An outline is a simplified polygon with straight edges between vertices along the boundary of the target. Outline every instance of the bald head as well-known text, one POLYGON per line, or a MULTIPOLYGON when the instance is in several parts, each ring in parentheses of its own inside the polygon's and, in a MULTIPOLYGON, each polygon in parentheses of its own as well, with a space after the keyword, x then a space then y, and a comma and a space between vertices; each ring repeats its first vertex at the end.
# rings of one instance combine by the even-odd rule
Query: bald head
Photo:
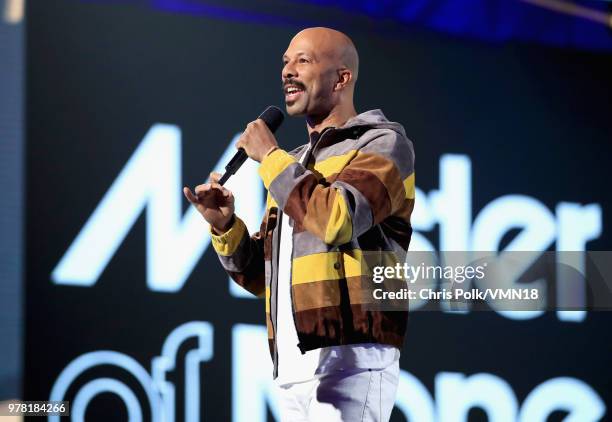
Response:
POLYGON ((339 31, 329 28, 321 27, 305 28, 293 37, 292 42, 299 42, 305 40, 314 44, 319 52, 335 62, 339 66, 345 67, 353 72, 352 79, 353 85, 357 79, 359 61, 357 51, 351 39, 345 34, 339 31))
POLYGON ((333 29, 321 27, 314 27, 305 29, 296 34, 291 41, 283 57, 284 66, 282 76, 287 112, 292 115, 307 114, 305 115, 323 114, 336 107, 348 106, 352 108, 354 88, 358 73, 359 60, 356 48, 350 38, 342 32, 333 29))

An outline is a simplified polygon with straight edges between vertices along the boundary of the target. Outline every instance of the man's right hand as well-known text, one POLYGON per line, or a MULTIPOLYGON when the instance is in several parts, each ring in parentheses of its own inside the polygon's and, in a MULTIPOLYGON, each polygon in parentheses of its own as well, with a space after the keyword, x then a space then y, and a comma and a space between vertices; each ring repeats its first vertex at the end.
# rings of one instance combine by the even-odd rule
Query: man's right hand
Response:
POLYGON ((183 191, 186 198, 202 215, 206 221, 210 224, 216 233, 221 234, 230 228, 233 221, 234 209, 234 197, 231 191, 220 185, 218 182, 221 177, 220 173, 210 173, 209 183, 198 185, 195 189, 195 195, 188 187, 184 187, 183 191))

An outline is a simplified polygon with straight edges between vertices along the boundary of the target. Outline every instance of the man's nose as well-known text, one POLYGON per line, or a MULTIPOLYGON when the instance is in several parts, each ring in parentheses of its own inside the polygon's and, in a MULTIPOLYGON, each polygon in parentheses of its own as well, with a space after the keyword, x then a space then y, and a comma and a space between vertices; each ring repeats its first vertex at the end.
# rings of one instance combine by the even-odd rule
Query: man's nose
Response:
POLYGON ((297 72, 292 62, 288 62, 283 68, 282 72, 282 76, 283 80, 295 77, 298 77, 297 72))

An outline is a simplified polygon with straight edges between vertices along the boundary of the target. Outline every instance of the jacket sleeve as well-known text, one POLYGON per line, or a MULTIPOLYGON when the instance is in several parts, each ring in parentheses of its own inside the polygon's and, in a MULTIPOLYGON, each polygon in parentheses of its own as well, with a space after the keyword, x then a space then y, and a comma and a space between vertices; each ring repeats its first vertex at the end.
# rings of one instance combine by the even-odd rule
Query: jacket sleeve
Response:
POLYGON ((406 206, 407 198, 414 198, 414 154, 411 141, 399 133, 389 130, 382 130, 380 135, 358 150, 353 150, 339 156, 330 157, 315 166, 315 172, 304 167, 293 156, 282 150, 277 150, 265 157, 259 168, 259 173, 266 187, 281 209, 299 224, 326 243, 332 245, 341 245, 354 239, 406 206), (315 174, 318 165, 322 174, 329 173, 323 178, 315 174), (335 166, 342 169, 338 172, 332 172, 335 166), (347 161, 347 165, 336 165, 347 161))
POLYGON ((211 240, 213 247, 216 251, 222 265, 226 271, 232 278, 236 282, 248 291, 259 297, 263 297, 265 293, 265 276, 264 255, 263 248, 265 224, 267 216, 267 212, 259 231, 250 237, 248 231, 244 222, 237 216, 234 217, 234 222, 230 229, 221 235, 216 235, 210 227, 211 240))

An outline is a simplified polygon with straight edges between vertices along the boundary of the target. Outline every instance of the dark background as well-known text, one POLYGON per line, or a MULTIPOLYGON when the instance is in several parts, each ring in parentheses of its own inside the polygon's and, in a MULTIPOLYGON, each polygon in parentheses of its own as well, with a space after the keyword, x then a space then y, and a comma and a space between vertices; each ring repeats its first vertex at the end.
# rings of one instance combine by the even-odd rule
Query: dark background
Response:
MULTIPOLYGON (((145 214, 141 215, 94 287, 55 286, 49 275, 149 129, 157 121, 181 127, 183 182, 192 186, 203 181, 233 135, 268 104, 284 105, 280 85, 281 57, 292 36, 306 24, 323 23, 345 30, 354 40, 362 59, 355 100, 359 112, 380 107, 389 119, 401 122, 415 145, 417 184, 424 193, 438 188, 439 158, 448 153, 467 154, 472 162, 473 216, 492 200, 506 194, 524 194, 538 199, 552 211, 559 202, 598 203, 603 211, 601 236, 587 246, 594 251, 612 247, 608 226, 612 201, 609 185, 610 130, 611 54, 516 42, 494 43, 445 35, 351 15, 341 20, 342 13, 319 14, 314 6, 291 4, 293 17, 303 8, 304 16, 274 23, 188 15, 130 5, 41 0, 28 2, 26 114, 26 319, 24 393, 25 400, 45 400, 60 371, 73 359, 92 350, 110 349, 130 355, 148 369, 164 337, 181 323, 193 320, 210 321, 215 328, 214 359, 206 364, 205 402, 218 404, 203 408, 204 420, 231 420, 231 327, 237 323, 264 324, 263 302, 230 296, 225 275, 209 247, 182 289, 175 293, 151 292, 145 282, 145 214)), ((520 405, 531 390, 550 377, 571 376, 588 383, 609 406, 612 402, 609 362, 612 351, 609 313, 591 313, 580 323, 560 321, 553 312, 527 321, 512 321, 492 312, 474 312, 462 315, 439 312, 414 312, 401 361, 402 368, 417 377, 434 396, 434 377, 438 372, 491 373, 509 382, 520 405)), ((86 420, 124 420, 123 408, 115 397, 105 394, 91 403, 86 420)), ((306 142, 304 121, 290 117, 276 135, 286 150, 306 142)), ((423 234, 437 247, 438 228, 423 234)), ((484 419, 484 412, 474 409, 469 418, 484 419)), ((98 375, 113 376, 112 367, 98 375)), ((393 420, 405 420, 396 409, 393 420)))

